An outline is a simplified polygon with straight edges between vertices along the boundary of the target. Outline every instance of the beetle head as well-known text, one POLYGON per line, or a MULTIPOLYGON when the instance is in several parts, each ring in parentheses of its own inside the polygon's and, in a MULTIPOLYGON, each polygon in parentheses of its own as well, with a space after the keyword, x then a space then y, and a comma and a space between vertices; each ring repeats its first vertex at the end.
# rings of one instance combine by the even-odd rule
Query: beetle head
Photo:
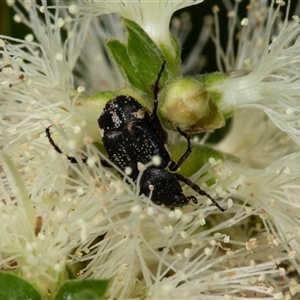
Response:
POLYGON ((151 196, 151 200, 155 203, 160 205, 162 204, 171 209, 178 207, 182 207, 188 204, 190 200, 197 201, 195 197, 187 197, 183 194, 182 189, 175 175, 167 170, 154 167, 150 167, 144 170, 139 184, 140 186, 140 194, 144 194, 147 196, 151 196))

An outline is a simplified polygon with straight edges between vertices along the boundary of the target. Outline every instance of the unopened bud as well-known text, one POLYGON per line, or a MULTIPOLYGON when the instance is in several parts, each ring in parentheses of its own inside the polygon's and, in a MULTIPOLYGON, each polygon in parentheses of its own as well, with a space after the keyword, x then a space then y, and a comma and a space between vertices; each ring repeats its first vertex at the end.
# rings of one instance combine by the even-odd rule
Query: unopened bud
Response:
POLYGON ((159 99, 160 107, 160 112, 163 117, 176 124, 181 128, 190 127, 197 123, 201 119, 207 114, 207 110, 209 101, 209 96, 207 92, 206 92, 202 83, 194 79, 188 78, 181 78, 177 80, 172 82, 164 89, 160 101, 159 99))

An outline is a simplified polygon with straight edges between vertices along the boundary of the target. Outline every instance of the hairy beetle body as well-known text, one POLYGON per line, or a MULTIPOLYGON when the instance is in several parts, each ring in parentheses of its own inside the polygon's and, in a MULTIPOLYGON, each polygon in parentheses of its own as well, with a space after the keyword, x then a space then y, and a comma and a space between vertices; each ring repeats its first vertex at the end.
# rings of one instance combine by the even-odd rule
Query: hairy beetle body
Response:
POLYGON ((98 120, 100 131, 102 135, 102 139, 109 158, 112 162, 122 170, 129 167, 131 171, 129 176, 135 182, 139 173, 139 168, 138 164, 146 164, 150 162, 155 155, 160 157, 160 166, 151 166, 144 170, 140 180, 140 194, 151 195, 151 200, 157 204, 164 204, 170 208, 178 207, 186 205, 189 201, 183 194, 181 187, 175 175, 168 170, 167 168, 171 161, 170 155, 166 148, 167 140, 167 135, 164 129, 160 125, 158 118, 150 113, 136 100, 130 96, 119 96, 109 101, 104 108, 103 112, 98 120), (160 128, 162 132, 158 133, 157 128, 160 128))
POLYGON ((98 120, 98 123, 102 137, 103 143, 107 152, 109 159, 123 171, 127 167, 131 167, 131 172, 130 177, 135 181, 139 173, 137 163, 145 164, 149 162, 155 154, 161 158, 162 164, 160 167, 165 168, 170 160, 170 156, 166 148, 162 145, 166 144, 167 135, 164 130, 164 135, 158 135, 155 127, 148 111, 138 102, 130 96, 125 96, 121 95, 109 101, 104 108, 103 112, 98 120))
POLYGON ((191 152, 192 147, 188 136, 178 128, 178 132, 186 138, 188 143, 188 148, 177 163, 171 160, 167 147, 168 136, 166 132, 162 127, 156 113, 157 102, 155 103, 153 112, 151 113, 138 102, 137 100, 130 96, 120 95, 109 101, 104 108, 103 112, 99 118, 98 123, 102 137, 103 142, 109 158, 120 170, 124 171, 130 169, 128 176, 135 182, 139 174, 139 164, 145 165, 150 162, 154 156, 160 157, 160 164, 151 166, 144 169, 139 182, 140 193, 150 197, 153 202, 157 204, 162 204, 171 209, 187 205, 191 199, 194 203, 198 203, 196 198, 193 196, 186 197, 183 193, 179 181, 185 182, 198 193, 211 199, 214 204, 221 210, 224 211, 215 201, 212 197, 202 190, 196 185, 186 178, 179 174, 174 173, 186 159, 191 152))

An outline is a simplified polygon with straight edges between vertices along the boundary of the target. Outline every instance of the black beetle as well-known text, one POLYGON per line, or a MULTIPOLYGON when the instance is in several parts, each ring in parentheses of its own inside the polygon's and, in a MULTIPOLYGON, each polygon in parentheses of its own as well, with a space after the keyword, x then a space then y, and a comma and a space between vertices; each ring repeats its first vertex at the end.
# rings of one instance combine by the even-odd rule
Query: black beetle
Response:
MULTIPOLYGON (((196 205, 198 202, 195 196, 186 197, 183 193, 182 189, 178 181, 182 181, 188 185, 199 194, 207 197, 222 211, 226 211, 212 197, 187 178, 179 174, 175 173, 193 150, 189 137, 179 128, 176 130, 187 139, 188 148, 177 162, 172 161, 169 153, 167 149, 168 137, 167 133, 163 128, 157 115, 157 111, 159 86, 159 81, 165 66, 165 62, 161 68, 154 86, 154 106, 152 114, 136 100, 130 96, 120 95, 107 102, 101 115, 98 120, 101 136, 110 161, 115 164, 118 168, 124 172, 129 170, 128 176, 136 183, 139 173, 140 165, 148 164, 157 155, 160 159, 160 164, 147 167, 142 172, 139 182, 140 193, 150 197, 153 202, 159 205, 163 204, 170 209, 187 205, 192 200, 196 205)), ((62 153, 60 149, 54 142, 50 134, 50 127, 47 127, 46 133, 50 143, 54 147, 57 152, 62 153)), ((72 163, 77 162, 74 157, 66 156, 72 163)), ((123 177, 122 172, 119 176, 123 177)))
POLYGON ((158 205, 162 204, 171 209, 187 205, 191 199, 195 204, 198 203, 197 199, 193 196, 186 197, 183 193, 178 180, 184 182, 201 195, 208 197, 221 211, 225 210, 217 204, 213 198, 184 176, 175 173, 193 150, 189 138, 184 132, 177 128, 178 132, 186 138, 188 144, 188 148, 177 163, 171 160, 167 147, 168 138, 167 133, 163 128, 157 115, 159 81, 165 66, 164 62, 158 75, 154 88, 154 106, 152 114, 136 100, 130 96, 120 95, 107 102, 100 117, 99 116, 98 122, 103 142, 109 158, 117 167, 124 171, 127 167, 131 172, 127 175, 135 182, 139 174, 139 164, 145 165, 149 163, 155 155, 160 158, 160 165, 151 166, 144 169, 139 182, 140 194, 151 196, 151 200, 158 205))

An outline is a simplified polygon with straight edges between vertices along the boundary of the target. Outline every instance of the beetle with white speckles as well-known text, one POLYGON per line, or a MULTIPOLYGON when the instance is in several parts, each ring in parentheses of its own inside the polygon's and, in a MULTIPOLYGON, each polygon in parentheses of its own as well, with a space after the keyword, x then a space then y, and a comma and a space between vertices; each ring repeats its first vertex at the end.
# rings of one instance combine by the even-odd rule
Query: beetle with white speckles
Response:
POLYGON ((157 115, 159 81, 165 66, 164 62, 158 75, 154 88, 154 107, 151 113, 136 100, 130 96, 120 95, 107 102, 101 115, 98 122, 103 142, 109 158, 118 168, 127 173, 132 180, 136 182, 140 171, 139 164, 144 165, 152 161, 154 155, 160 158, 160 165, 152 165, 144 169, 139 182, 140 194, 151 196, 151 200, 158 205, 162 204, 171 209, 185 206, 192 200, 195 204, 198 203, 197 199, 193 196, 186 197, 183 193, 182 189, 178 181, 182 181, 188 185, 199 194, 208 197, 221 211, 225 210, 208 194, 187 178, 179 174, 175 173, 187 158, 191 152, 192 148, 189 137, 177 127, 178 132, 187 139, 188 147, 186 151, 177 162, 172 161, 169 153, 166 148, 168 140, 167 132, 163 128, 157 115))

